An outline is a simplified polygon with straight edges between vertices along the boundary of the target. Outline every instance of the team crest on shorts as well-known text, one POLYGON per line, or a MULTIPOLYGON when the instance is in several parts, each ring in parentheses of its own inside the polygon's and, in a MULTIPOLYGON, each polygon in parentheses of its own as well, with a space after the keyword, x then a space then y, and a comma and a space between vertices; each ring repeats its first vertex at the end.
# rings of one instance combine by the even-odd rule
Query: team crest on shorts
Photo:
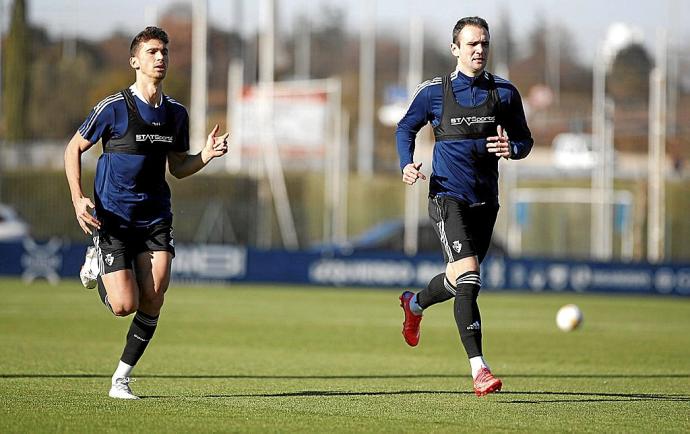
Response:
POLYGON ((112 254, 110 253, 109 253, 105 255, 104 260, 107 264, 109 266, 111 266, 113 264, 114 258, 112 254))
POLYGON ((462 245, 459 241, 455 240, 452 246, 454 250, 458 253, 462 252, 461 251, 462 245))

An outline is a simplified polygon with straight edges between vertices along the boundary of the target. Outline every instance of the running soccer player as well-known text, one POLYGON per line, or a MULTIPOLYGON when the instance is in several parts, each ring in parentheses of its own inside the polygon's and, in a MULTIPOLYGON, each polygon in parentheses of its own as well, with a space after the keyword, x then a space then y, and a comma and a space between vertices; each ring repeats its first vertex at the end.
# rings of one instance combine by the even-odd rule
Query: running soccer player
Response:
POLYGON ((501 389, 502 381, 493 376, 482 352, 482 325, 477 299, 481 288, 480 265, 488 249, 498 210, 498 160, 502 157, 508 159, 521 159, 527 156, 533 144, 518 91, 510 82, 485 71, 489 53, 489 26, 483 18, 467 17, 459 20, 453 30, 450 49, 457 62, 456 70, 443 77, 437 77, 420 85, 407 112, 398 124, 396 138, 403 183, 413 185, 418 179, 427 180, 419 162, 414 162, 415 136, 428 121, 432 125, 435 137, 429 192, 429 213, 441 242, 446 267, 445 272, 434 277, 425 289, 417 293, 405 290, 399 298, 405 315, 402 333, 408 346, 418 345, 423 310, 435 304, 454 298, 454 315, 462 343, 469 359, 476 396, 483 396, 501 389))
POLYGON ((120 361, 112 377, 109 397, 124 399, 139 399, 130 389, 130 375, 154 334, 170 281, 171 263, 175 254, 172 231, 171 192, 165 180, 166 163, 171 174, 177 178, 183 178, 199 171, 212 159, 226 154, 228 133, 218 136, 218 124, 212 130, 201 153, 189 155, 189 118, 185 107, 163 92, 163 83, 168 67, 168 36, 161 28, 148 27, 134 37, 130 47, 130 65, 135 71, 135 81, 133 85, 104 99, 97 104, 67 145, 65 152, 65 169, 77 221, 84 232, 93 235, 93 246, 87 249, 86 259, 80 273, 82 283, 88 288, 97 287, 102 303, 117 317, 134 314, 120 361), (103 145, 103 152, 97 163, 93 201, 83 193, 81 182, 81 155, 100 139, 103 145))

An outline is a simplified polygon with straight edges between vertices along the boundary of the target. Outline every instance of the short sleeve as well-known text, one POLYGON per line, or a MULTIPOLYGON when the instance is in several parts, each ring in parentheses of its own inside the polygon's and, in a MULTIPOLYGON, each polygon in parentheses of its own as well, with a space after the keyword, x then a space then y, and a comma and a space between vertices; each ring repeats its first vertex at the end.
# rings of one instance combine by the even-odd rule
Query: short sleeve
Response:
POLYGON ((78 131, 82 137, 92 143, 97 143, 105 134, 109 134, 112 131, 115 119, 114 102, 123 99, 121 95, 117 94, 103 100, 96 105, 79 128, 78 131))
POLYGON ((182 107, 180 111, 176 116, 177 130, 177 136, 175 142, 174 148, 172 150, 176 152, 188 152, 190 148, 189 139, 189 117, 187 111, 182 107))

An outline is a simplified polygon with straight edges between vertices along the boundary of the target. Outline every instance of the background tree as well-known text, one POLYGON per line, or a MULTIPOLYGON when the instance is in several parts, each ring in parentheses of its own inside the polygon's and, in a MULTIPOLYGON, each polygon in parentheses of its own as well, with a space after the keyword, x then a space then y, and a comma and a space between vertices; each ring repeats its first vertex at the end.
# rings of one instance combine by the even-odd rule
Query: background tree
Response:
POLYGON ((609 85, 609 92, 616 102, 618 104, 624 103, 629 104, 642 103, 646 104, 649 97, 649 75, 653 66, 652 61, 646 49, 640 43, 634 43, 619 51, 614 59, 610 73, 607 81, 609 85))
POLYGON ((29 63, 30 59, 31 37, 26 18, 26 4, 24 0, 15 0, 12 9, 10 26, 5 46, 3 63, 6 69, 3 78, 3 92, 4 133, 6 141, 24 141, 27 137, 28 92, 30 79, 30 72, 29 63))

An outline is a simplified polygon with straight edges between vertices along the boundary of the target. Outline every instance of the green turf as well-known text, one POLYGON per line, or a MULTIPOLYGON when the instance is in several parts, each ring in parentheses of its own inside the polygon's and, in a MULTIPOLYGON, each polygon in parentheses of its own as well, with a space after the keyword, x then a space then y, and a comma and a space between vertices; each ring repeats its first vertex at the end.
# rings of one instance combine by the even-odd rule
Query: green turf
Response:
POLYGON ((119 358, 129 320, 110 317, 93 292, 84 290, 74 281, 55 286, 40 283, 26 286, 15 279, 0 282, 0 432, 413 432, 688 432, 690 428, 690 299, 569 294, 486 293, 481 296, 485 353, 495 373, 504 380, 504 392, 479 399, 472 395, 468 364, 460 346, 450 303, 429 309, 422 324, 422 339, 418 348, 407 348, 400 335, 401 314, 396 291, 379 290, 251 286, 171 287, 156 337, 135 372, 134 391, 145 398, 134 403, 108 399, 109 378, 119 358), (570 301, 580 305, 586 318, 582 329, 572 333, 559 332, 554 320, 558 307, 570 301))

